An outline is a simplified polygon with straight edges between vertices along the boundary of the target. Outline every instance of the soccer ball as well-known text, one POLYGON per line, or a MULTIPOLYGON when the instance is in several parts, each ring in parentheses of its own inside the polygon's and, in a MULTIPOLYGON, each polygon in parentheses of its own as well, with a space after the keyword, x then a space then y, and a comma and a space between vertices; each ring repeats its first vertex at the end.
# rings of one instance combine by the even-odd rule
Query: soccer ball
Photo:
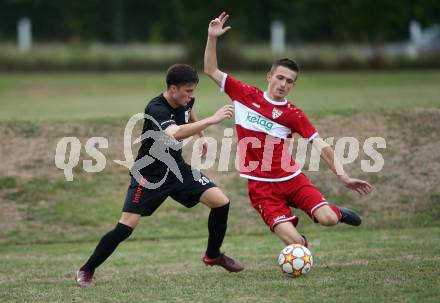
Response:
POLYGON ((283 273, 291 277, 297 277, 305 274, 309 272, 313 264, 313 257, 309 249, 304 246, 300 244, 292 244, 287 246, 283 249, 279 255, 278 259, 278 263, 283 273))

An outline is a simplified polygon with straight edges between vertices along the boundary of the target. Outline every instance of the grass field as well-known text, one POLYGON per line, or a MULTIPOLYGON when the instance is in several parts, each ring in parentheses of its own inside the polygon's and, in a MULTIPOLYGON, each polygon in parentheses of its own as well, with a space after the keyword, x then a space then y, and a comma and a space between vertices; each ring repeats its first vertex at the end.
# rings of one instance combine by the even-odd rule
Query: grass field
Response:
POLYGON ((258 235, 228 237, 224 248, 229 252, 240 257, 246 266, 244 273, 232 274, 217 268, 206 268, 199 259, 205 243, 205 238, 172 239, 153 241, 128 241, 97 274, 96 287, 89 289, 79 289, 72 284, 72 273, 88 254, 93 243, 78 243, 23 246, 8 246, 0 248, 3 262, 0 295, 1 301, 32 302, 70 302, 74 301, 121 302, 289 302, 297 300, 312 302, 437 302, 440 295, 438 273, 440 269, 439 243, 440 239, 440 228, 369 231, 365 230, 351 231, 344 229, 314 231, 310 236, 321 239, 311 244, 316 262, 309 275, 295 279, 285 277, 279 271, 276 261, 276 254, 283 248, 275 237, 258 235))
MULTIPOLYGON (((329 171, 309 172, 306 165, 303 170, 330 200, 355 208, 363 216, 364 224, 358 229, 343 226, 324 228, 317 226, 301 213, 300 231, 308 236, 316 264, 309 275, 296 279, 285 278, 276 267, 277 256, 283 246, 267 229, 249 203, 245 183, 233 169, 225 173, 211 169, 206 172, 226 191, 232 202, 228 232, 223 249, 244 262, 246 269, 243 273, 229 274, 219 268, 207 268, 199 261, 206 242, 208 209, 200 204, 190 211, 169 200, 150 218, 145 218, 129 240, 97 271, 95 289, 78 289, 73 282, 74 272, 87 258, 104 232, 113 227, 119 215, 128 182, 127 171, 110 160, 121 159, 123 131, 128 117, 142 110, 149 98, 161 92, 163 79, 160 74, 0 74, 0 246, 0 302, 67 302, 76 301, 99 302, 139 301, 158 302, 288 302, 299 300, 310 302, 439 302, 440 296, 440 193, 437 183, 440 178, 440 92, 438 71, 307 73, 301 77, 292 99, 307 112, 323 136, 354 136, 362 140, 371 136, 383 136, 387 142, 384 169, 378 173, 364 173, 359 169, 362 157, 345 168, 351 175, 369 180, 375 189, 367 198, 345 191, 329 171), (65 182, 62 171, 54 166, 55 143, 64 136, 78 136, 83 145, 91 136, 103 136, 109 139, 109 148, 103 151, 108 161, 105 171, 87 175, 80 165, 74 169, 74 182, 65 182)), ((203 76, 197 92, 199 117, 208 115, 228 100, 203 76)), ((240 73, 238 77, 264 88, 264 79, 256 74, 240 73)), ((208 135, 221 139, 223 125, 207 131, 208 135)), ((81 161, 88 158, 82 151, 81 161)))

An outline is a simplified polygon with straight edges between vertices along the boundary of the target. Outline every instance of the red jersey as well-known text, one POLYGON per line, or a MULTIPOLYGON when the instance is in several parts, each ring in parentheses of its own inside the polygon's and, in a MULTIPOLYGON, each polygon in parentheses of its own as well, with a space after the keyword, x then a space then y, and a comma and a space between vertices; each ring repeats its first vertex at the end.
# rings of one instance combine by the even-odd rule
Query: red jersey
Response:
POLYGON ((290 139, 295 132, 311 141, 319 135, 315 128, 301 110, 286 100, 280 101, 271 100, 265 93, 256 87, 241 82, 225 73, 220 88, 232 99, 235 109, 235 122, 238 139, 239 163, 240 177, 261 181, 272 182, 290 180, 302 172, 294 161, 288 149, 290 139))

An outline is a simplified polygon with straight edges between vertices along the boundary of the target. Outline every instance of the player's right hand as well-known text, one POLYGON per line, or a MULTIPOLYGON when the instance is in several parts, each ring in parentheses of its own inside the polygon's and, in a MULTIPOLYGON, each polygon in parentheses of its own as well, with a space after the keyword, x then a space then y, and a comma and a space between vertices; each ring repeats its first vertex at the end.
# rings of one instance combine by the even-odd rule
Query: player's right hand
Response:
POLYGON ((214 37, 218 37, 222 35, 231 28, 230 26, 224 27, 224 23, 228 20, 229 16, 224 12, 223 11, 220 15, 209 23, 208 31, 208 35, 214 37))
POLYGON ((212 123, 212 124, 216 124, 219 123, 225 119, 229 119, 232 118, 234 110, 234 107, 231 105, 226 105, 222 107, 212 116, 211 115, 212 123))

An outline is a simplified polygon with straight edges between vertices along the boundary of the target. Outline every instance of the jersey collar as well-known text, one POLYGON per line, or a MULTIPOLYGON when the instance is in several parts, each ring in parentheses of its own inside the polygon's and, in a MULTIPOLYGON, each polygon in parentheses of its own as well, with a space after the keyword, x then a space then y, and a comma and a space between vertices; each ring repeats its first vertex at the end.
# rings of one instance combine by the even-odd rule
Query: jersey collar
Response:
POLYGON ((264 92, 264 96, 265 100, 274 105, 283 105, 287 104, 287 100, 285 99, 282 101, 276 101, 269 98, 266 92, 264 92))

